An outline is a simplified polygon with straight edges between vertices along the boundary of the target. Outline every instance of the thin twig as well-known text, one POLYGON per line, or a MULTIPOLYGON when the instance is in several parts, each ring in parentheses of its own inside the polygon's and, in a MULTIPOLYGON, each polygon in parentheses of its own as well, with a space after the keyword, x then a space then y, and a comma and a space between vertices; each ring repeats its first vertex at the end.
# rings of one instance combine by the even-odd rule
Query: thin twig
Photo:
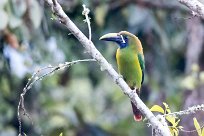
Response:
POLYGON ((179 129, 183 132, 188 133, 198 132, 196 131, 201 130, 204 128, 204 124, 198 129, 191 130, 179 129))
POLYGON ((96 61, 93 59, 85 59, 83 60, 79 60, 68 62, 63 63, 58 65, 59 66, 52 66, 50 65, 40 69, 33 73, 33 75, 29 78, 27 83, 23 90, 24 91, 20 94, 20 98, 18 106, 17 113, 19 125, 19 136, 23 135, 22 134, 22 121, 20 113, 21 108, 23 111, 23 115, 27 116, 31 121, 33 126, 33 121, 30 115, 28 114, 24 105, 24 97, 28 91, 29 90, 31 89, 34 84, 38 81, 43 79, 44 78, 53 74, 54 72, 65 69, 66 68, 68 68, 73 65, 81 62, 87 62, 96 61), (44 74, 40 74, 44 72, 45 72, 44 74), (48 72, 44 71, 47 70, 48 70, 48 72))
POLYGON ((85 17, 85 21, 88 25, 89 35, 89 39, 90 41, 92 36, 91 31, 91 24, 90 26, 91 22, 90 24, 90 19, 88 15, 90 11, 86 6, 85 4, 81 5, 83 6, 83 10, 82 15, 86 16, 85 17))
MULTIPOLYGON (((190 107, 187 109, 182 111, 174 112, 162 115, 163 117, 170 116, 168 115, 175 117, 183 115, 193 114, 197 112, 198 111, 204 111, 204 104, 200 104, 202 105, 198 105, 190 107)), ((186 130, 182 128, 178 128, 180 129, 180 131, 188 133, 192 133, 197 131, 197 129, 191 130, 186 130)), ((202 125, 199 130, 203 128, 204 126, 204 125, 202 125)))
POLYGON ((196 113, 198 111, 204 111, 204 104, 200 104, 202 105, 198 105, 190 107, 187 109, 182 111, 174 112, 162 115, 165 117, 166 116, 170 116, 168 115, 173 116, 175 116, 173 117, 184 115, 196 113))

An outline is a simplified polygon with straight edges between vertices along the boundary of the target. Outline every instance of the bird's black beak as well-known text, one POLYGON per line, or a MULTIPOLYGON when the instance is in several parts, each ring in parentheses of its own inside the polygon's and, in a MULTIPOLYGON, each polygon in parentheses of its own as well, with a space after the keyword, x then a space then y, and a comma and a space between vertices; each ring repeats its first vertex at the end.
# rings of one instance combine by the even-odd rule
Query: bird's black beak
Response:
POLYGON ((116 42, 120 42, 121 40, 121 35, 118 33, 109 33, 107 34, 106 34, 99 38, 101 39, 98 40, 111 41, 116 42))

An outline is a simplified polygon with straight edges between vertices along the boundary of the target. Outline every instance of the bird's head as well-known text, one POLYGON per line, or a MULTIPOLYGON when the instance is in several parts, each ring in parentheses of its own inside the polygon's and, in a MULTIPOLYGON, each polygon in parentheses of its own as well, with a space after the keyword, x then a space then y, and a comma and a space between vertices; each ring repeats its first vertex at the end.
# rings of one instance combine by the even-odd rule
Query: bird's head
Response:
POLYGON ((106 34, 101 37, 100 38, 99 40, 109 41, 116 42, 119 46, 120 48, 124 48, 128 46, 128 36, 131 36, 132 34, 126 31, 122 31, 118 33, 110 33, 106 34))

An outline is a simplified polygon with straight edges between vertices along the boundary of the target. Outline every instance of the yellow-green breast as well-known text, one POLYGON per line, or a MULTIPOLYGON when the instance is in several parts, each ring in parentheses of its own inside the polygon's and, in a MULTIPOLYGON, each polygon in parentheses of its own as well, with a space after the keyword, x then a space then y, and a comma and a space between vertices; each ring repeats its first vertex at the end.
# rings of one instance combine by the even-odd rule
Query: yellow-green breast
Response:
POLYGON ((118 49, 116 54, 116 58, 119 72, 123 77, 127 83, 131 88, 135 88, 137 89, 141 87, 142 79, 143 81, 142 69, 141 69, 139 60, 137 52, 134 49, 126 47, 127 48, 118 49))

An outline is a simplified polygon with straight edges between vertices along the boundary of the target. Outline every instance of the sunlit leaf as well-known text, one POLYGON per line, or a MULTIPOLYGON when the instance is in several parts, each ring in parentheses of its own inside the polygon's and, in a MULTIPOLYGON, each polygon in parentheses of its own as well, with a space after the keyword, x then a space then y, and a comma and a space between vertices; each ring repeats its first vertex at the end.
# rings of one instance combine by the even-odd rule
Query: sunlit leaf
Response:
POLYGON ((164 114, 164 111, 162 107, 158 105, 154 105, 150 110, 150 111, 155 112, 159 112, 164 114))
POLYGON ((196 118, 194 116, 193 121, 194 119, 194 125, 197 131, 198 135, 198 136, 202 136, 201 129, 201 128, 196 118))
POLYGON ((180 119, 175 122, 175 127, 178 126, 178 125, 180 121, 180 119))
POLYGON ((202 130, 202 136, 204 136, 204 127, 202 130))
POLYGON ((173 130, 170 126, 169 128, 170 132, 173 136, 174 132, 173 130))
POLYGON ((172 126, 176 126, 175 117, 170 115, 167 115, 166 118, 166 120, 170 122, 172 125, 172 126))
POLYGON ((62 134, 61 132, 59 136, 63 136, 63 132, 62 134))
POLYGON ((179 130, 175 127, 169 126, 169 129, 172 136, 178 136, 179 130))
POLYGON ((171 112, 171 110, 169 108, 168 103, 167 105, 164 101, 163 104, 165 106, 165 110, 166 114, 172 113, 171 112))
POLYGON ((179 129, 175 128, 173 130, 174 133, 173 134, 174 136, 178 136, 179 131, 177 130, 179 129))

